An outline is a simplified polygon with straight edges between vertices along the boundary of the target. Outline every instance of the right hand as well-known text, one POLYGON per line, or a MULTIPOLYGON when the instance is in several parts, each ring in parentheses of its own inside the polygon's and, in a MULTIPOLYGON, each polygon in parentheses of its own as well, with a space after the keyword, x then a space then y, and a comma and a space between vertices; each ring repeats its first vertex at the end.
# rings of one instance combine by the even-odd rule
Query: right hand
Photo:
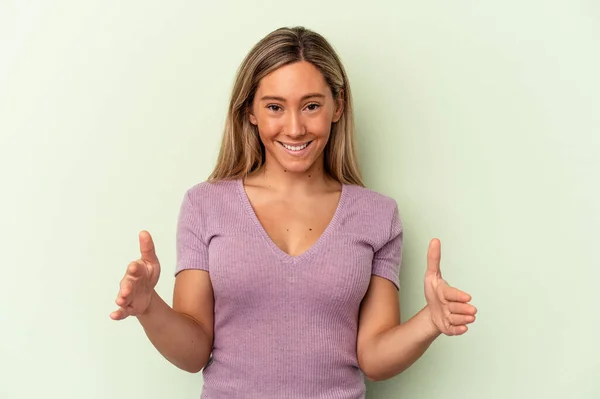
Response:
POLYGON ((127 268, 126 272, 120 283, 120 289, 115 302, 120 308, 110 314, 111 319, 116 320, 121 320, 131 316, 140 316, 147 312, 150 306, 151 301, 155 293, 154 289, 158 281, 160 274, 160 264, 155 252, 155 247, 151 235, 146 231, 142 231, 139 235, 141 258, 130 263, 127 268))

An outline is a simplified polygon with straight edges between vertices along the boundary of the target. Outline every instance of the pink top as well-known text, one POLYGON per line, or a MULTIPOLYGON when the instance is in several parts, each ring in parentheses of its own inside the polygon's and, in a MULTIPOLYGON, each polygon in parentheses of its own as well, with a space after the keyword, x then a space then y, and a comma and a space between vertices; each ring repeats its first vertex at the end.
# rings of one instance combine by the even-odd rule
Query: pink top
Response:
POLYGON ((211 360, 203 370, 204 384, 201 397, 205 399, 229 399, 238 398, 275 399, 294 398, 361 399, 365 397, 364 377, 358 365, 356 348, 359 307, 369 285, 371 274, 391 280, 398 289, 403 230, 396 203, 393 199, 360 186, 344 185, 334 217, 318 241, 307 251, 296 257, 290 256, 275 245, 261 225, 252 208, 241 179, 213 183, 203 182, 189 189, 183 200, 177 230, 177 273, 186 269, 201 269, 209 272, 214 291, 215 308, 214 345, 211 360))

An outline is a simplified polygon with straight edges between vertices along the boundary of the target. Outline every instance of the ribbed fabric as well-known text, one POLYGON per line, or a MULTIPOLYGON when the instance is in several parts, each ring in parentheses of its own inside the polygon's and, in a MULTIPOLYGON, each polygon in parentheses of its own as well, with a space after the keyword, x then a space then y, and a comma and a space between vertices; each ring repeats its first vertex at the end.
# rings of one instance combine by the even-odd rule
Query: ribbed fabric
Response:
POLYGON ((373 274, 390 280, 398 287, 402 248, 402 227, 396 203, 393 199, 368 189, 344 184, 335 216, 317 242, 306 253, 293 257, 278 248, 264 230, 252 208, 240 179, 215 183, 202 182, 187 190, 180 211, 177 234, 177 261, 176 274, 185 269, 201 269, 209 272, 214 291, 215 303, 214 345, 211 362, 203 369, 204 384, 201 399, 363 399, 365 395, 364 377, 358 365, 356 349, 359 307, 373 274))

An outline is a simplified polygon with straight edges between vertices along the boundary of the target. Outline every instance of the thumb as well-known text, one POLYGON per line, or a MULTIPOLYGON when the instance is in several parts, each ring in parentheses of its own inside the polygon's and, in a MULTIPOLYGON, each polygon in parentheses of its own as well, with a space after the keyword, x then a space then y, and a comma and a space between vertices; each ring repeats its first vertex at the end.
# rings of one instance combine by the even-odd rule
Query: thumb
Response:
POLYGON ((140 232, 139 237, 140 249, 141 255, 141 259, 152 264, 158 264, 159 262, 155 252, 155 247, 150 233, 144 230, 140 232))
POLYGON ((441 243, 439 239, 434 238, 430 242, 427 255, 427 274, 435 274, 441 276, 440 266, 441 254, 441 243))

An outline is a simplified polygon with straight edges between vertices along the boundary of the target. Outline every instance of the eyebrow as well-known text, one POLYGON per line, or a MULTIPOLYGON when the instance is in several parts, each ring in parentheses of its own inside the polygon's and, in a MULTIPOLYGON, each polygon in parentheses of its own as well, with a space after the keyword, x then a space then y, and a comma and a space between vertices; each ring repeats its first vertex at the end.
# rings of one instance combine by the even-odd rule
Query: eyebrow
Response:
MULTIPOLYGON (((286 102, 286 101, 283 97, 266 95, 261 98, 261 101, 275 101, 286 102)), ((310 98, 325 98, 325 95, 324 95, 320 93, 311 93, 304 95, 301 99, 301 101, 303 101, 310 98)))

